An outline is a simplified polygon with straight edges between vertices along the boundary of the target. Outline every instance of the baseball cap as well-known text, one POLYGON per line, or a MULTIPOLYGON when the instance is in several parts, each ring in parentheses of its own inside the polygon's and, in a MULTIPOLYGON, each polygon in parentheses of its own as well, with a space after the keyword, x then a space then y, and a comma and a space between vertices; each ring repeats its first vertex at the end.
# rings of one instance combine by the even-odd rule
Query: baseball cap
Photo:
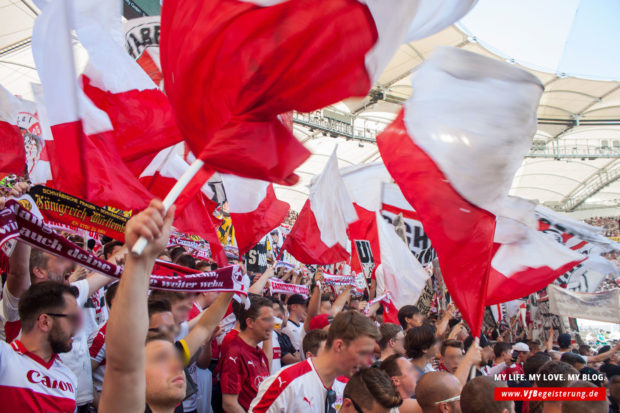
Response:
POLYGON ((332 317, 331 317, 327 314, 321 314, 312 318, 309 325, 310 330, 321 329, 322 329, 330 324, 333 319, 332 317))
POLYGON ((287 302, 288 305, 299 304, 305 305, 306 304, 306 300, 302 295, 298 294, 294 294, 290 296, 287 302))
POLYGON ((528 345, 522 342, 519 342, 514 345, 513 345, 512 349, 513 351, 524 352, 529 352, 530 350, 528 345))

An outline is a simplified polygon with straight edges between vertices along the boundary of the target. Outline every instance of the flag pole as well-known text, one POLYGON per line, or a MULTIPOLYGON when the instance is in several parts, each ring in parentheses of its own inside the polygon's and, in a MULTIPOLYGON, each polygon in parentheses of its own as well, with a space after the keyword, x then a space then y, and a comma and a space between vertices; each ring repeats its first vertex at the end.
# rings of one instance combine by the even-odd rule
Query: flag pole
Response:
MULTIPOLYGON (((470 373, 470 380, 476 377, 476 366, 474 365, 472 365, 470 373)), ((475 337, 472 345, 479 346, 480 338, 481 337, 475 337)))
MULTIPOLYGON (((166 213, 177 199, 183 190, 205 163, 201 160, 197 158, 183 174, 167 195, 163 201, 163 203, 166 213)), ((141 255, 148 242, 146 238, 140 237, 134 245, 132 249, 132 253, 137 256, 141 255)))

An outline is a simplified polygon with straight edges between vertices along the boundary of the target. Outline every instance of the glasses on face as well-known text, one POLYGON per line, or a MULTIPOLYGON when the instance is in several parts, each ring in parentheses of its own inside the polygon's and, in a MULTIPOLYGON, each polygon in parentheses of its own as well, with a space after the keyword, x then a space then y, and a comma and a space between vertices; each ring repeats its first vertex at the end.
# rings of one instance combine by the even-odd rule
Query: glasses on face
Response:
POLYGON ((357 413, 364 413, 360 407, 351 397, 347 395, 343 395, 343 399, 349 399, 353 405, 353 406, 357 413))
POLYGON ((328 413, 337 413, 334 404, 336 401, 337 396, 335 391, 331 389, 328 389, 325 404, 325 412, 328 413))
POLYGON ((162 326, 155 328, 149 328, 148 330, 149 332, 158 333, 163 333, 167 334, 169 333, 176 334, 176 330, 177 330, 175 325, 171 325, 173 326, 162 326))
POLYGON ((80 314, 72 314, 52 313, 45 313, 46 315, 57 318, 67 318, 70 323, 74 325, 78 325, 80 324, 82 319, 80 314))
POLYGON ((460 395, 458 395, 447 399, 435 402, 434 405, 438 405, 442 403, 447 403, 457 401, 461 400, 460 399, 460 395))

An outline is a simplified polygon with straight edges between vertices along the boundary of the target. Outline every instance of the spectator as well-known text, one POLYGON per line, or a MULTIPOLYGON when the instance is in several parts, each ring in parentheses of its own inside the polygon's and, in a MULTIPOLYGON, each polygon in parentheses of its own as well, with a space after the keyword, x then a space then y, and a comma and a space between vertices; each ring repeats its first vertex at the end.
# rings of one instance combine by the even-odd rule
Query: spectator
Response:
POLYGON ((336 378, 343 375, 349 377, 362 367, 368 367, 372 362, 371 356, 373 352, 375 341, 380 338, 379 331, 370 319, 354 311, 346 311, 338 314, 335 318, 329 329, 324 351, 320 352, 318 356, 285 368, 279 373, 268 378, 261 384, 258 395, 252 403, 250 411, 255 412, 270 412, 286 410, 288 412, 322 412, 335 410, 339 398, 337 392, 333 387, 336 378))
POLYGON ((10 345, 0 340, 0 385, 3 407, 9 411, 44 411, 73 412, 76 408, 77 379, 73 372, 61 362, 57 354, 71 351, 73 338, 80 325, 82 315, 76 299, 78 293, 75 288, 53 281, 45 281, 33 285, 21 295, 18 309, 22 327, 21 338, 10 345))
POLYGON ((381 339, 377 342, 381 350, 380 362, 395 354, 401 355, 405 354, 404 344, 405 338, 403 330, 400 326, 392 323, 383 323, 380 327, 381 339))
POLYGON ((355 373, 351 378, 344 389, 343 402, 340 412, 346 413, 361 412, 367 412, 386 413, 398 407, 402 404, 403 400, 400 394, 397 390, 387 374, 381 370, 373 368, 363 368, 355 373))
POLYGON ((504 382, 492 380, 490 377, 476 377, 467 383, 461 391, 460 406, 463 413, 515 413, 514 402, 510 401, 497 401, 494 394, 495 388, 507 387, 504 382))
POLYGON ((437 371, 443 371, 448 372, 454 374, 463 357, 463 345, 460 341, 454 340, 447 340, 442 343, 440 352, 441 356, 440 363, 437 371))
POLYGON ((560 361, 564 362, 570 365, 576 369, 577 370, 581 370, 585 365, 586 364, 584 359, 579 355, 575 353, 570 352, 566 352, 568 353, 565 353, 561 356, 560 361))
POLYGON ((417 384, 416 391, 416 399, 422 409, 423 413, 461 413, 460 402, 461 385, 458 379, 454 375, 444 372, 431 372, 424 375, 417 384))
POLYGON ((402 328, 406 331, 413 327, 418 327, 422 326, 425 317, 421 314, 419 309, 414 305, 405 305, 398 310, 397 317, 402 328))
POLYGON ((319 329, 317 330, 312 330, 306 334, 303 340, 302 345, 304 354, 306 359, 313 357, 317 357, 323 350, 327 339, 327 334, 328 334, 326 330, 319 329))
POLYGON ((417 401, 414 400, 416 387, 417 383, 421 376, 420 374, 406 358, 398 354, 393 354, 381 362, 380 369, 385 371, 391 379, 404 401, 399 408, 399 413, 419 413, 421 409, 417 401))
POLYGON ((609 413, 618 413, 620 404, 620 377, 614 377, 609 380, 608 387, 609 400, 610 402, 609 413))
MULTIPOLYGON (((282 303, 278 300, 274 300, 272 307, 273 309, 276 322, 274 329, 280 350, 280 357, 282 366, 293 364, 300 361, 300 354, 293 346, 287 335, 281 333, 281 330, 287 325, 288 319, 288 313, 282 303)), ((279 367, 276 371, 272 369, 272 374, 279 371, 279 367)), ((274 340, 274 353, 276 348, 274 340)), ((272 362, 272 367, 273 369, 273 360, 272 362)), ((275 353, 274 355, 274 361, 275 359, 275 353)))
POLYGON ((231 342, 225 355, 221 361, 220 378, 223 401, 223 407, 226 412, 240 412, 247 411, 258 390, 260 383, 270 375, 270 362, 264 351, 257 345, 262 342, 271 339, 274 322, 272 302, 265 298, 256 296, 251 298, 251 304, 248 310, 242 309, 239 320, 240 324, 240 332, 231 342))
MULTIPOLYGON (((573 400, 569 401, 563 401, 561 408, 562 413, 608 413, 609 407, 606 401, 582 400, 573 400)), ((570 388, 595 388, 598 386, 586 381, 575 381, 566 386, 570 388)))
POLYGON ((427 325, 423 325, 418 327, 413 327, 408 330, 405 339, 405 349, 407 357, 409 357, 411 362, 418 371, 420 375, 424 375, 425 372, 434 371, 430 363, 437 353, 441 342, 436 337, 434 327, 427 325))
MULTIPOLYGON (((568 364, 560 361, 549 361, 542 366, 538 371, 541 376, 536 382, 537 387, 546 388, 565 387, 570 383, 568 374, 573 374, 577 375, 579 372, 568 364)), ((543 401, 543 413, 561 413, 562 409, 562 402, 556 401, 543 401)))
POLYGON ((287 335, 296 351, 301 351, 301 345, 304 333, 304 321, 306 317, 307 307, 305 298, 298 294, 292 294, 289 298, 287 302, 289 317, 286 327, 282 331, 283 334, 287 335))

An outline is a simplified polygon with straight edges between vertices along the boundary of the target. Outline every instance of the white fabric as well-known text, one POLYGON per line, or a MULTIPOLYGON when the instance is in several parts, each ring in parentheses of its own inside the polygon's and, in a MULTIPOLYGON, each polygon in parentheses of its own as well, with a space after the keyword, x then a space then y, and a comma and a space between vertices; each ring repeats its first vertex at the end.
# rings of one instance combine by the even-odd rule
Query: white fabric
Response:
POLYGON ((186 163, 176 151, 176 146, 163 149, 159 152, 141 173, 140 178, 154 176, 157 171, 161 176, 169 178, 179 179, 190 166, 186 163))
POLYGON ((265 199, 269 182, 253 179, 245 178, 233 175, 220 173, 226 194, 226 198, 228 202, 229 212, 234 213, 249 213, 255 211, 261 202, 265 199))
POLYGON ((459 20, 464 16, 477 4, 478 0, 424 0, 418 1, 419 5, 412 21, 405 42, 409 42, 425 38, 442 30, 459 20))
POLYGON ((275 374, 282 369, 281 358, 281 348, 279 342, 277 333, 272 329, 272 342, 273 354, 271 366, 270 371, 271 374, 275 374), (276 358, 276 354, 279 356, 276 358))
POLYGON ((346 188, 351 198, 352 202, 370 211, 377 211, 381 209, 381 189, 383 183, 392 182, 392 179, 383 163, 375 163, 371 164, 364 164, 349 166, 339 170, 346 188))
MULTIPOLYGON (((535 268, 547 266, 553 269, 557 269, 570 262, 582 260, 584 257, 580 254, 552 240, 536 230, 528 229, 525 238, 520 241, 508 244, 502 244, 495 254, 491 263, 492 267, 504 275, 508 277, 517 272, 525 269, 524 264, 531 268, 535 268)), ((503 220, 497 220, 497 227, 503 224, 503 220)))
POLYGON ((17 98, 6 89, 0 85, 0 121, 2 121, 15 125, 18 117, 18 112, 21 105, 19 99, 17 98))
POLYGON ((302 342, 303 338, 302 334, 304 331, 304 324, 302 321, 298 326, 289 319, 286 326, 281 331, 281 333, 286 334, 290 340, 293 347, 301 354, 303 353, 302 346, 302 342))
POLYGON ((196 371, 197 379, 196 383, 198 388, 197 396, 197 407, 198 413, 211 413, 212 411, 211 403, 212 397, 212 389, 213 385, 212 378, 212 372, 208 369, 202 369, 198 368, 196 371))
POLYGON ((376 217, 378 236, 380 245, 382 273, 374 275, 383 278, 382 283, 386 291, 391 293, 396 308, 400 308, 405 305, 417 302, 418 299, 425 286, 426 281, 429 277, 428 273, 416 259, 411 252, 408 247, 396 233, 393 226, 386 222, 382 217, 378 211, 376 217))
POLYGON ((109 315, 107 306, 105 304, 105 291, 103 287, 89 297, 83 309, 84 328, 86 336, 89 337, 93 332, 98 330, 99 327, 107 321, 109 315))
POLYGON ((19 299, 10 294, 8 291, 6 283, 2 289, 2 297, 0 300, 0 341, 6 341, 5 324, 7 322, 15 321, 19 320, 18 309, 18 305, 19 299))
POLYGON ((337 152, 337 146, 332 153, 322 173, 313 177, 309 193, 310 206, 316 220, 320 233, 321 240, 328 248, 338 244, 350 252, 350 243, 347 236, 347 225, 357 220, 357 215, 343 180, 338 169, 337 152))
POLYGON ((536 112, 543 87, 539 80, 529 73, 508 64, 460 49, 443 47, 438 49, 419 68, 412 77, 412 85, 415 92, 405 104, 405 125, 414 142, 428 154, 446 176, 453 188, 474 205, 501 216, 513 178, 530 146, 532 137, 537 127, 536 112))
MULTIPOLYGON (((88 336, 84 327, 78 331, 74 337, 71 351, 67 353, 58 354, 62 361, 77 377, 77 394, 76 401, 78 406, 92 402, 93 398, 93 391, 92 372, 88 344, 88 336)), ((88 281, 85 279, 73 283, 70 285, 77 288, 79 292, 77 299, 77 303, 82 309, 88 298, 89 286, 88 281)))
POLYGON ((414 211, 414 209, 405 198, 400 188, 397 184, 391 183, 385 183, 382 187, 382 203, 384 204, 393 206, 403 210, 414 211))

